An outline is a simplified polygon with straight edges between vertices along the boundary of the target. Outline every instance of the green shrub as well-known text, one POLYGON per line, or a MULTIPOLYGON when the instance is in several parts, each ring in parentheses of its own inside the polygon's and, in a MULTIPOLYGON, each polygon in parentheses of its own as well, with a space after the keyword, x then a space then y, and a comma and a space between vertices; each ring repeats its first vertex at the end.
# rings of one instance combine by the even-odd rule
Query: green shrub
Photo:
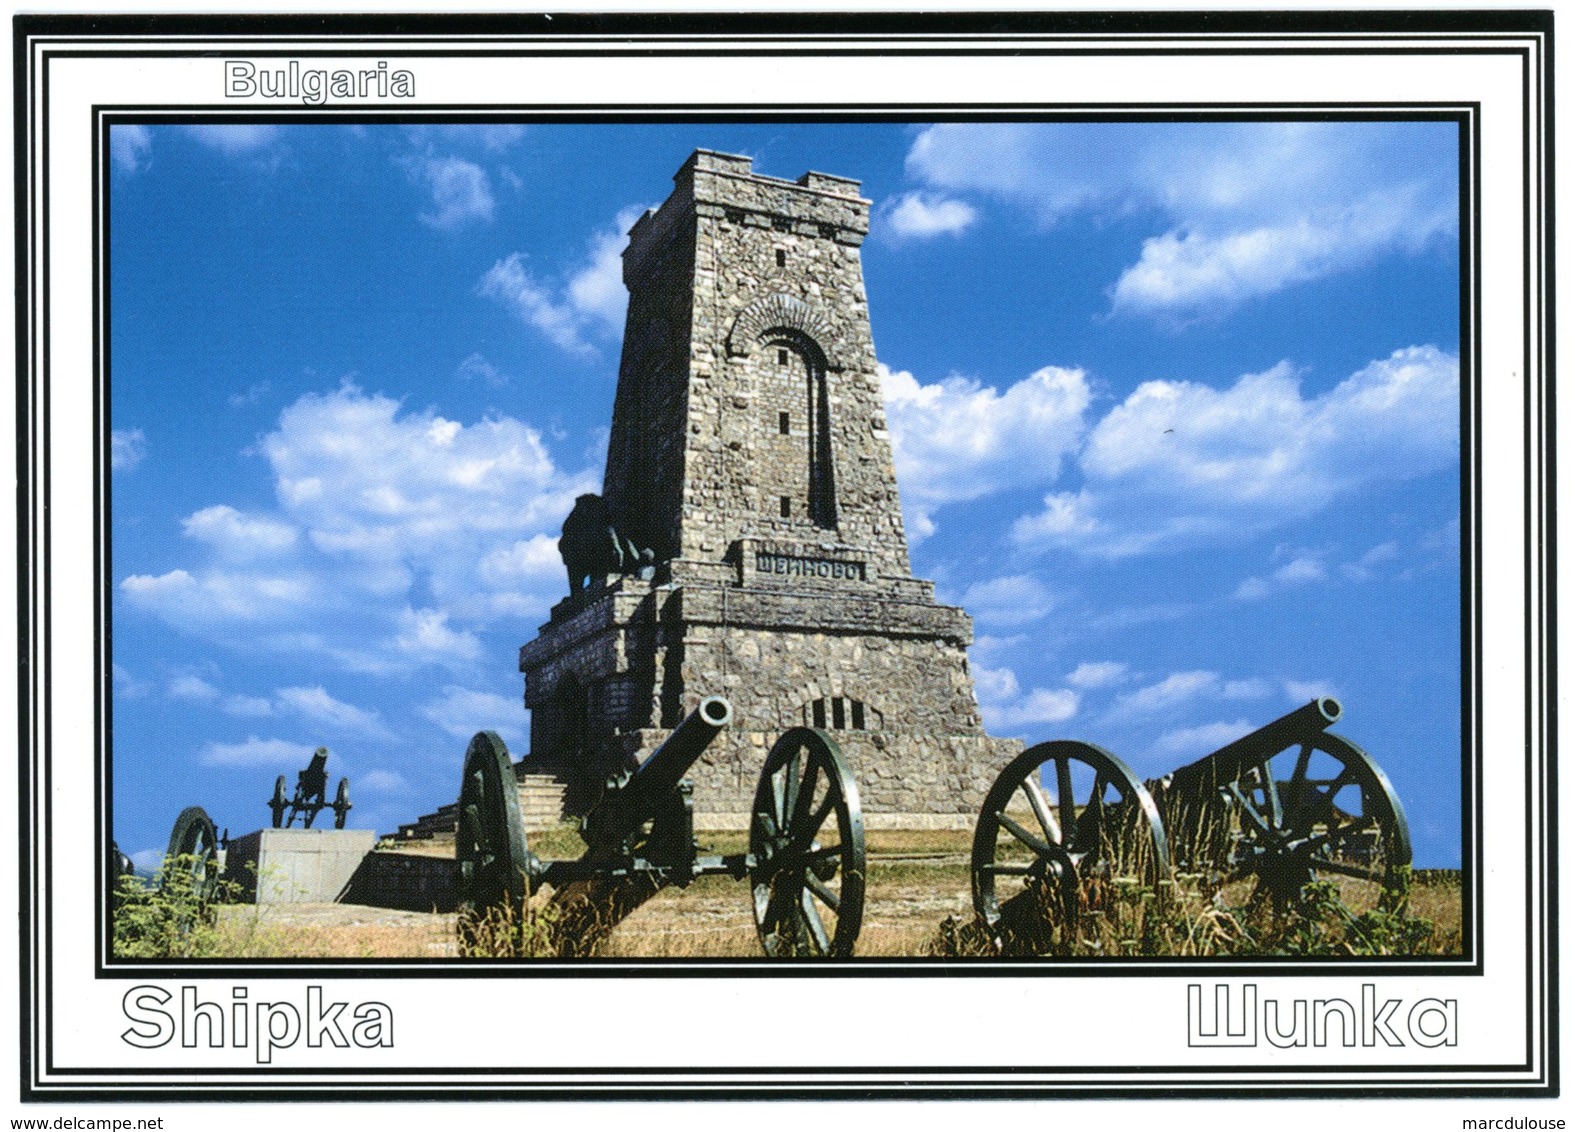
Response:
POLYGON ((150 883, 136 877, 120 877, 112 910, 112 954, 124 958, 181 959, 211 957, 221 953, 221 935, 216 926, 215 905, 234 899, 238 886, 231 882, 215 882, 212 873, 216 863, 185 855, 168 858, 150 883))

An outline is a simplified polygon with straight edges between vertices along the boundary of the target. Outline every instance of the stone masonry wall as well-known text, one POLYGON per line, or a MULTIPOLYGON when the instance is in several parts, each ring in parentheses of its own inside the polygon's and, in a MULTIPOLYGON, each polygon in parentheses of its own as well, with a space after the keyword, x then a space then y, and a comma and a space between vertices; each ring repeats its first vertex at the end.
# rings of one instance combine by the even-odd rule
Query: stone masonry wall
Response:
POLYGON ((692 327, 691 436, 690 466, 685 498, 686 556, 708 558, 744 536, 836 543, 864 548, 875 573, 906 578, 910 571, 858 250, 868 229, 868 208, 854 181, 808 174, 797 183, 759 177, 724 155, 701 154, 692 172, 696 248, 692 327), (816 523, 807 499, 813 441, 823 445, 835 496, 835 526, 816 523), (793 506, 785 517, 778 504, 785 493, 793 506))

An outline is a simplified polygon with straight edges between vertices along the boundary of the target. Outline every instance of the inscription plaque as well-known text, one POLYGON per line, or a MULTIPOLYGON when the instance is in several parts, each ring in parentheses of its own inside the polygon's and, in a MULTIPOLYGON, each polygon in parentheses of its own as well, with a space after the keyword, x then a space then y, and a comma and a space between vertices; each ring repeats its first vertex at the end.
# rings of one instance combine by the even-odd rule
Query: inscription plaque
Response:
POLYGON ((814 577, 831 579, 865 581, 865 562, 794 556, 764 552, 757 552, 755 557, 757 573, 814 577))

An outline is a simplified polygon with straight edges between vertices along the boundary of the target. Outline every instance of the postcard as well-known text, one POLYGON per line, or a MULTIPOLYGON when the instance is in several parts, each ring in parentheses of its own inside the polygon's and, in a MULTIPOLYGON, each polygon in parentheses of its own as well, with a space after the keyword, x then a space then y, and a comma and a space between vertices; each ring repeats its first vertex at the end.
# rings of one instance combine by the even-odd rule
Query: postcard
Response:
POLYGON ((19 722, 20 1089, 25 1102, 112 1101, 134 1130, 165 1105, 323 1101, 803 1101, 1471 1098, 1427 1110, 1442 1122, 1543 1116, 1557 1092, 1549 15, 1376 14, 348 17, 17 18, 19 722))

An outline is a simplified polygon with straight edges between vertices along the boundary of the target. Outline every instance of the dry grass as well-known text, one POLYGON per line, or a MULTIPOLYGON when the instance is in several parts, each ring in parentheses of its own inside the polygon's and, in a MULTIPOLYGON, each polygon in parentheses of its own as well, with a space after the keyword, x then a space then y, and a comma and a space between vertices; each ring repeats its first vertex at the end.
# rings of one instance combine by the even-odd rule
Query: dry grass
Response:
MULTIPOLYGON (((1245 892, 1215 892, 1191 874, 1179 878, 1174 890, 1182 894, 1160 915, 1138 886, 1125 885, 1108 896, 1102 915, 1042 951, 1087 955, 1341 954, 1352 925, 1325 902, 1298 921, 1275 922, 1273 909, 1249 907, 1245 892)), ((865 918, 855 954, 861 957, 964 957, 996 954, 994 946, 973 925, 968 857, 972 834, 966 831, 871 831, 865 918)), ((459 955, 456 917, 334 905, 230 906, 219 911, 220 954, 242 957, 299 958, 433 958, 459 955)), ((593 955, 611 958, 758 958, 761 953, 754 923, 749 884, 724 877, 704 877, 684 889, 668 888, 641 902, 617 924, 576 931, 581 945, 596 940, 593 955)), ((1459 954, 1461 935, 1461 892, 1458 872, 1420 873, 1413 885, 1409 904, 1410 936, 1389 924, 1378 928, 1407 940, 1414 954, 1459 954), (1430 922, 1424 936, 1415 926, 1421 919, 1430 922)), ((568 827, 531 838, 531 849, 544 856, 575 857, 580 853, 578 834, 568 827)), ((703 853, 742 852, 744 834, 702 834, 703 853)), ((529 954, 562 953, 565 944, 538 933, 527 948, 529 954)), ((480 954, 508 953, 500 941, 480 948, 480 954)), ((551 901, 550 890, 532 900, 538 911, 551 901)))
POLYGON ((454 915, 413 913, 338 904, 274 904, 266 905, 233 905, 218 909, 219 955, 236 958, 439 958, 457 955, 454 915))

